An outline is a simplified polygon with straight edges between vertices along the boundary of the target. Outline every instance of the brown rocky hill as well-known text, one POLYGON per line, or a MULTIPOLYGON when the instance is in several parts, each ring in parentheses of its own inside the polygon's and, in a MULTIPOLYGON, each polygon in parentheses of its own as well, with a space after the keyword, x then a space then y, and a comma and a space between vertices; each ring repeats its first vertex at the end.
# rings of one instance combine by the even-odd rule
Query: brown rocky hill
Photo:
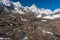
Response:
POLYGON ((25 14, 24 15, 20 14, 14 14, 10 12, 8 12, 4 10, 0 15, 0 37, 5 38, 10 38, 10 40, 60 40, 60 19, 59 18, 54 20, 47 19, 39 18, 36 17, 37 14, 36 14, 32 12, 25 12, 25 14), (45 20, 47 21, 44 21, 45 20))

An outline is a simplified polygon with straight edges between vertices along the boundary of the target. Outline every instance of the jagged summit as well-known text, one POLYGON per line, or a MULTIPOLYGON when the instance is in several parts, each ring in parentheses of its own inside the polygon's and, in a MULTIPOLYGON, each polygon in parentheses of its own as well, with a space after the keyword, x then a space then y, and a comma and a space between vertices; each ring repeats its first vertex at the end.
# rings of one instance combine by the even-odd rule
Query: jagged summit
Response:
POLYGON ((23 6, 19 3, 21 2, 15 2, 13 3, 15 7, 15 8, 19 8, 23 6))
POLYGON ((11 6, 11 4, 10 0, 1 0, 2 3, 7 6, 11 6))
POLYGON ((34 4, 30 7, 28 8, 33 12, 37 12, 38 9, 37 8, 35 4, 34 4))

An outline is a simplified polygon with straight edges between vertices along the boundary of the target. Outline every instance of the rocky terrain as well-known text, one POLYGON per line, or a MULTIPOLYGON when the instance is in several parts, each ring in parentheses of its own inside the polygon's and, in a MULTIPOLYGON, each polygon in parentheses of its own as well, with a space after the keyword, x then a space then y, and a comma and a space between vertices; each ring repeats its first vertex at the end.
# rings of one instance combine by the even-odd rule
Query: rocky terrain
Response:
POLYGON ((27 6, 28 7, 24 7, 18 2, 13 2, 9 0, 0 0, 0 39, 3 40, 60 40, 60 9, 57 9, 52 12, 51 10, 47 9, 46 9, 40 8, 42 9, 37 8, 33 3, 33 5, 29 7, 27 6))
POLYGON ((0 15, 0 37, 3 38, 9 38, 9 40, 60 40, 60 18, 54 19, 55 20, 50 19, 38 18, 36 18, 36 14, 35 14, 32 12, 26 12, 24 15, 20 14, 16 13, 18 14, 14 14, 10 12, 3 10, 0 15))

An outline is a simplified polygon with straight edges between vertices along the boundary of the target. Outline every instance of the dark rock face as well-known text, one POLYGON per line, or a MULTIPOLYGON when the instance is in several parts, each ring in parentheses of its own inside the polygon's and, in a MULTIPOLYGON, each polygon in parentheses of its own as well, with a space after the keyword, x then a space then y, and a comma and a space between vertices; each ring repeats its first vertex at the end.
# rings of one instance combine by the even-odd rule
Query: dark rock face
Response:
POLYGON ((4 6, 0 1, 0 15, 3 10, 4 8, 4 6))
MULTIPOLYGON (((10 40, 60 40, 60 20, 57 19, 56 20, 48 20, 46 19, 47 21, 46 22, 39 21, 39 20, 43 20, 42 18, 37 19, 37 18, 34 19, 34 18, 30 18, 31 16, 27 16, 32 14, 27 14, 27 15, 25 14, 25 15, 20 15, 20 14, 11 14, 9 12, 3 11, 0 17, 0 37, 2 37, 2 38, 10 38, 10 40), (22 19, 27 19, 27 21, 22 20, 22 19), (22 16, 22 19, 20 18, 22 16), (29 22, 28 20, 30 20, 29 22), (32 22, 31 20, 33 20, 32 22), (9 16, 12 15, 12 16, 9 16), (28 18, 28 17, 30 17, 28 18), (4 14, 3 13, 4 13, 4 14), (3 16, 4 15, 4 16, 3 16), (26 16, 25 16, 26 15, 26 16), (20 16, 20 17, 19 16, 20 16)), ((30 13, 30 12, 29 13, 30 13)), ((35 17, 35 16, 34 16, 35 17)))

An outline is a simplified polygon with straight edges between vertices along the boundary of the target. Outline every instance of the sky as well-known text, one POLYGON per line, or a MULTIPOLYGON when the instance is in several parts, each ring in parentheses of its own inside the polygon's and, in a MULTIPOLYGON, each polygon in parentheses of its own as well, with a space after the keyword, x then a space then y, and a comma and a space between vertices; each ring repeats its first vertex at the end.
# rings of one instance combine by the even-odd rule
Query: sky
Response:
POLYGON ((38 8, 42 8, 54 10, 58 8, 60 8, 60 0, 13 0, 11 1, 17 2, 18 1, 24 6, 32 6, 30 5, 35 4, 38 8))

